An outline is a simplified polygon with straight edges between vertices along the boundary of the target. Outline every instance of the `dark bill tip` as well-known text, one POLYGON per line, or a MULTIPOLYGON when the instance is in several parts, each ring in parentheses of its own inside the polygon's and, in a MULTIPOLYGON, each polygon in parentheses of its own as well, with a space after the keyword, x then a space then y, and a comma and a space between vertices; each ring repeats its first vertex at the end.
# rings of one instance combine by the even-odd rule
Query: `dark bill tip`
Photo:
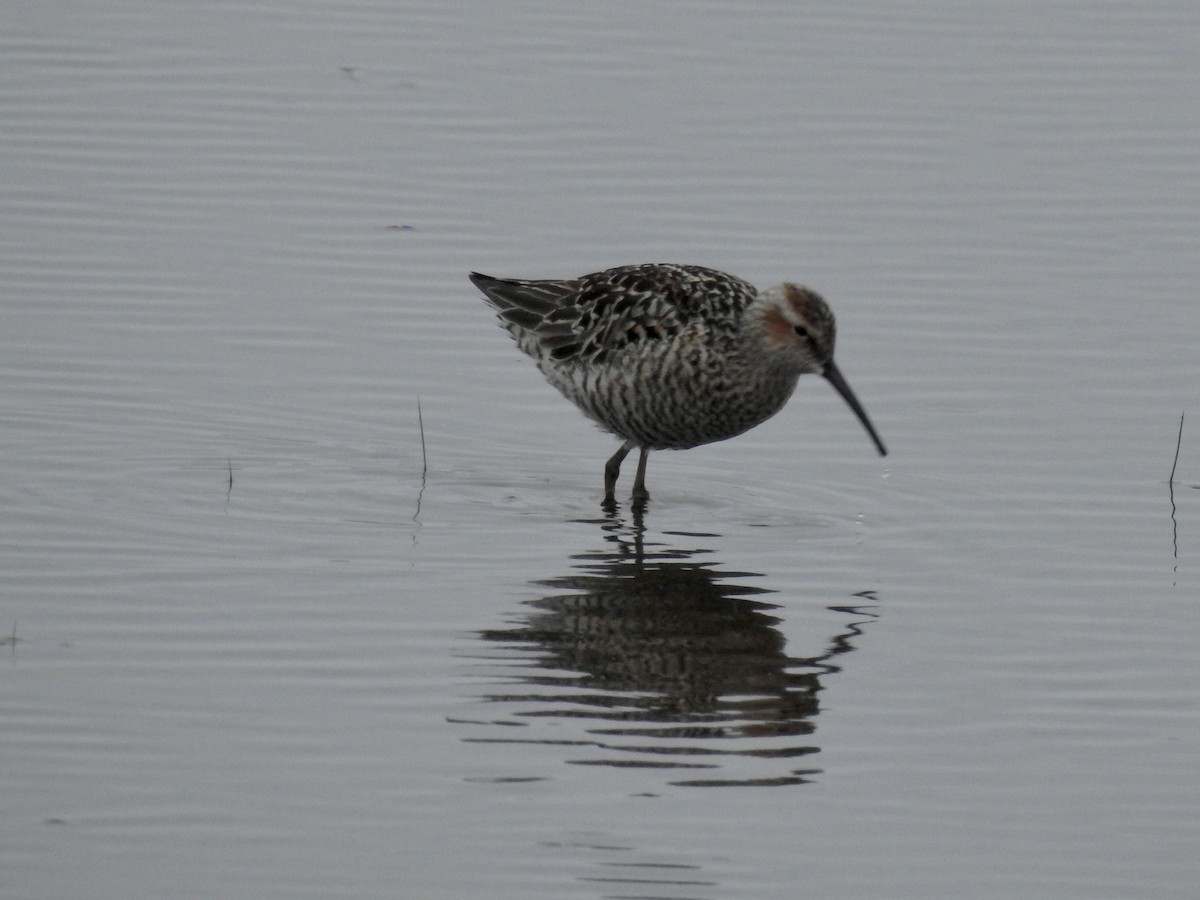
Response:
POLYGON ((832 359, 826 364, 823 375, 846 402, 857 416, 874 442, 881 456, 887 456, 887 449, 878 435, 867 414, 850 387, 834 363, 832 359))

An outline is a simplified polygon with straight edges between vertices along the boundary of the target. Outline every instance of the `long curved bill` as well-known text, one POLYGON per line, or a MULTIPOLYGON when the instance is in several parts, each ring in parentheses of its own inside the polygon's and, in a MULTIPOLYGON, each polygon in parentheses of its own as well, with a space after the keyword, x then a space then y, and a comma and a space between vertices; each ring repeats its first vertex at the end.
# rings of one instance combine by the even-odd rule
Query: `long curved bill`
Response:
POLYGON ((823 375, 846 402, 857 416, 874 442, 881 456, 887 456, 887 450, 874 428, 867 414, 832 359, 825 366, 823 375))

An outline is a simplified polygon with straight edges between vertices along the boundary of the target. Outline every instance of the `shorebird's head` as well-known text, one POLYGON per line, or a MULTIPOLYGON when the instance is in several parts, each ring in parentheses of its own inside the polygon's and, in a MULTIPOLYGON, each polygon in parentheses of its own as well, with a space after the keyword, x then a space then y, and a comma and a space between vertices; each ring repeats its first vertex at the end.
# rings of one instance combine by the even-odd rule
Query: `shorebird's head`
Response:
POLYGON ((834 316, 824 299, 814 291, 791 283, 785 283, 763 292, 760 298, 767 345, 771 353, 786 361, 786 365, 797 374, 818 374, 826 378, 857 415, 881 454, 886 455, 887 451, 862 406, 835 364, 833 357, 836 340, 836 324, 834 316))
POLYGON ((823 374, 825 367, 832 358, 836 340, 836 324, 833 314, 822 297, 809 289, 786 282, 762 293, 763 319, 769 350, 787 361, 787 365, 799 374, 823 374))

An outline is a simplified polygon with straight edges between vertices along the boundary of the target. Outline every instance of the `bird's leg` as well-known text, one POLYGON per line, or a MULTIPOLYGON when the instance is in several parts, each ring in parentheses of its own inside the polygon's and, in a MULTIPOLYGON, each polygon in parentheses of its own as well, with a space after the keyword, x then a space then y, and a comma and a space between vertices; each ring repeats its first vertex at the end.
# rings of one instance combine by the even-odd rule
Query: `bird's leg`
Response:
POLYGON ((632 497, 636 504, 643 504, 649 500, 649 494, 645 485, 645 475, 649 452, 649 448, 640 448, 640 453, 637 471, 632 491, 632 497))
POLYGON ((635 445, 631 442, 627 441, 613 454, 605 464, 604 475, 605 494, 604 503, 608 505, 615 504, 615 488, 622 462, 635 445))

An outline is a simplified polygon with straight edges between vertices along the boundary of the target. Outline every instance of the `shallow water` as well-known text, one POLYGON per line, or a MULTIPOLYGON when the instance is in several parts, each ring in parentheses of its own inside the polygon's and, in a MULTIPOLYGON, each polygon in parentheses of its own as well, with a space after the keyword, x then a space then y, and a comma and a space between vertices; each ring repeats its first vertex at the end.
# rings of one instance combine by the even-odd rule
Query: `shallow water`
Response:
POLYGON ((167 7, 116 0, 80 7, 54 2, 0 9, 0 201, 0 504, 0 857, 5 897, 780 897, 1071 897, 1193 897, 1200 837, 1200 617, 1196 615, 1200 504, 1197 116, 1199 14, 1187 3, 964 6, 926 0, 903 11, 864 0, 819 13, 784 4, 395 4, 270 3, 167 7), (649 259, 715 265, 763 285, 796 278, 823 292, 839 316, 838 362, 891 449, 884 461, 828 385, 807 378, 781 415, 734 442, 651 457, 647 513, 600 511, 601 465, 615 446, 551 390, 496 325, 464 273, 559 277, 649 259))

